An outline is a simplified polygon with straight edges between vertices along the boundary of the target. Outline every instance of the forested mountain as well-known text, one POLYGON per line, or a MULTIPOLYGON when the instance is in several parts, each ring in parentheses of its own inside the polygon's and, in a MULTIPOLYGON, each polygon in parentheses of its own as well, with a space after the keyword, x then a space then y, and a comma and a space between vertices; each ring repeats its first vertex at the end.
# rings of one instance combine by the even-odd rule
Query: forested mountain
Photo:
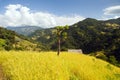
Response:
POLYGON ((13 27, 9 27, 11 26, 7 27, 7 29, 14 31, 17 33, 21 34, 26 36, 31 34, 32 33, 37 30, 41 30, 42 28, 41 27, 33 26, 25 26, 13 27))
POLYGON ((0 27, 0 49, 4 49, 9 50, 12 48, 12 44, 14 44, 15 40, 14 35, 15 37, 15 32, 13 31, 8 30, 4 28, 0 27))
POLYGON ((0 50, 41 50, 40 45, 37 44, 30 41, 27 37, 20 35, 19 36, 16 32, 9 30, 8 30, 4 28, 0 27, 0 50))
MULTIPOLYGON (((68 33, 68 37, 67 39, 62 41, 61 44, 61 50, 66 50, 70 48, 78 49, 82 49, 84 53, 97 53, 92 55, 94 55, 103 58, 106 60, 111 60, 106 58, 117 59, 120 63, 120 18, 116 19, 106 20, 107 21, 98 20, 90 18, 88 18, 75 24, 71 26, 70 25, 68 30, 65 31, 68 33), (98 52, 101 52, 102 50, 103 54, 99 54, 99 56, 98 56, 98 52)), ((46 45, 48 49, 52 50, 56 50, 57 49, 57 45, 56 36, 54 33, 54 28, 49 29, 39 30, 38 30, 31 35, 31 38, 36 41, 40 42, 45 45, 46 45)))

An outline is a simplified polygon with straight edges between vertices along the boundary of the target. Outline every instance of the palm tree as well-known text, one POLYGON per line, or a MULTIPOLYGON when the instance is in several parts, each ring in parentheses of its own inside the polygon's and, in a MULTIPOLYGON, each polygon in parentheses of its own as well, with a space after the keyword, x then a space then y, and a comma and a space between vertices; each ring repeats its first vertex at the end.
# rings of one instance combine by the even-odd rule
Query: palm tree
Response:
POLYGON ((56 27, 56 31, 58 43, 58 51, 57 55, 59 56, 61 47, 60 43, 61 45, 61 40, 64 39, 68 38, 67 37, 67 32, 64 31, 67 30, 69 28, 66 24, 66 26, 58 26, 56 27))

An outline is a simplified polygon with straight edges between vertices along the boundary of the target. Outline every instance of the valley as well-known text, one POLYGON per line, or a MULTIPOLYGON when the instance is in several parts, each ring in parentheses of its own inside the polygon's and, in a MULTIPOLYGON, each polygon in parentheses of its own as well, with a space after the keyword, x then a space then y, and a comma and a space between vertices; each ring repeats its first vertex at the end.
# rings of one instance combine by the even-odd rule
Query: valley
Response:
POLYGON ((26 27, 17 28, 17 26, 14 30, 14 27, 5 29, 7 28, 0 27, 0 65, 1 63, 0 70, 0 78, 2 79, 4 78, 8 80, 33 80, 31 79, 38 80, 56 80, 54 79, 61 80, 94 80, 119 80, 120 76, 120 54, 120 42, 119 44, 120 38, 120 18, 103 21, 90 18, 88 18, 84 20, 76 23, 70 26, 68 26, 69 28, 62 31, 67 33, 65 39, 61 38, 61 52, 59 56, 57 56, 57 48, 58 50, 57 43, 57 35, 55 34, 56 28, 55 26, 54 28, 38 29, 34 30, 33 28, 26 27), (72 52, 67 52, 68 49, 82 49, 83 53, 84 54, 77 53, 76 55, 76 52, 70 53, 72 52), (22 33, 24 34, 22 34, 16 30, 20 30, 22 33), (27 32, 28 31, 29 31, 30 29, 29 36, 27 32), (21 30, 25 30, 23 32, 21 30))

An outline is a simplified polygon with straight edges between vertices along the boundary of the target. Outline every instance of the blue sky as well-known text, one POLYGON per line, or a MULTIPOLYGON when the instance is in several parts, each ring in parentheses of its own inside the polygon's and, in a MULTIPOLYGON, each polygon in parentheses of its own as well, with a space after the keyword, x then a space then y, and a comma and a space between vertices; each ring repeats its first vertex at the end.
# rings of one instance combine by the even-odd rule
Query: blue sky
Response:
POLYGON ((51 27, 59 25, 63 25, 67 24, 71 25, 77 22, 89 17, 92 18, 99 19, 103 19, 116 18, 120 16, 120 0, 0 0, 0 19, 1 19, 5 21, 3 21, 1 22, 0 23, 1 26, 14 26, 29 25, 27 24, 45 27, 51 27), (26 6, 26 13, 22 11, 26 6), (14 18, 12 19, 16 20, 16 22, 11 19, 13 16, 14 18), (22 22, 18 24, 18 21, 19 23, 21 19, 23 22, 22 22), (5 19, 7 18, 5 17, 10 17, 6 20, 3 19, 5 19), (40 20, 36 18, 41 18, 40 20), (11 9, 14 8, 14 11, 11 9), (27 19, 30 17, 30 20, 27 19), (12 13, 12 12, 13 11, 15 13, 12 13), (13 7, 18 7, 16 8, 13 7), (14 14, 15 14, 15 16, 13 15, 14 14), (24 22, 23 19, 25 20, 24 22), (34 21, 29 21, 32 20, 34 21), (18 6, 19 4, 19 8, 18 6), (21 16, 22 14, 22 18, 21 16), (24 14, 24 17, 23 16, 24 14))

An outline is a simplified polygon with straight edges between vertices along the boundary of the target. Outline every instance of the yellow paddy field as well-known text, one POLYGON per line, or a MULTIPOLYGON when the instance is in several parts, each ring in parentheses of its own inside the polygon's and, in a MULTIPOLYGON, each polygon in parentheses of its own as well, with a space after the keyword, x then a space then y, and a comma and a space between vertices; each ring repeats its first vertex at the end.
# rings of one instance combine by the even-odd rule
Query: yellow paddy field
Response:
POLYGON ((5 80, 120 80, 120 68, 114 66, 106 62, 99 59, 97 59, 93 57, 81 54, 74 53, 62 52, 59 57, 58 55, 57 57, 56 52, 41 52, 23 51, 8 51, 10 52, 4 51, 0 51, 0 65, 2 72, 4 75, 2 79, 5 80))

